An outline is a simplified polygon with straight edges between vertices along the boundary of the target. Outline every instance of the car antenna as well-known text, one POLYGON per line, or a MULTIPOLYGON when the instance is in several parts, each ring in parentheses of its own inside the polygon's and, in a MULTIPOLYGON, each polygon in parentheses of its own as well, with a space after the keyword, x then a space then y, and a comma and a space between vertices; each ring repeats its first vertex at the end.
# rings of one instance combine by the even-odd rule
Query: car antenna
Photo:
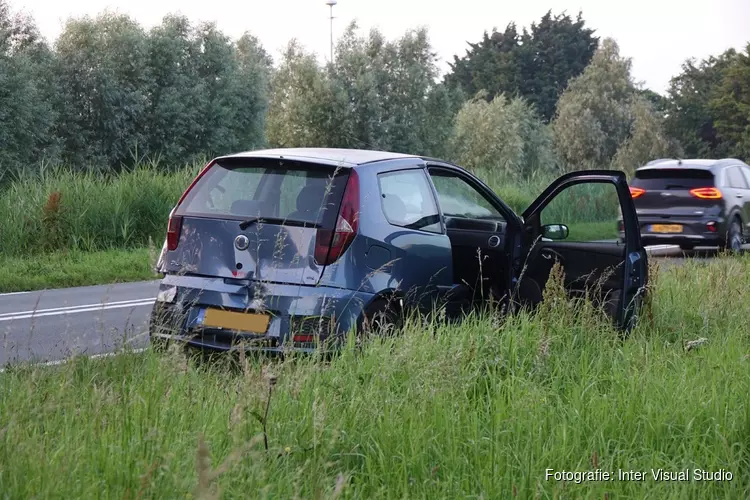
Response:
POLYGON ((677 159, 677 164, 680 165, 682 165, 682 159, 680 158, 677 159))

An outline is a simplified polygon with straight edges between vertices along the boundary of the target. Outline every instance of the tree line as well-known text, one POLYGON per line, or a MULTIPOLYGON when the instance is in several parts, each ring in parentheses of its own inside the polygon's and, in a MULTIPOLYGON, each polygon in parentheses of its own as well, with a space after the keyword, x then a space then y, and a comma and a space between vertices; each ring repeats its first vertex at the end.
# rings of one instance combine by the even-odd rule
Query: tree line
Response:
POLYGON ((461 56, 455 56, 449 72, 441 78, 426 29, 408 31, 400 39, 388 40, 376 29, 363 34, 353 22, 336 44, 334 63, 322 64, 293 39, 275 65, 259 41, 249 33, 233 41, 210 22, 194 24, 183 16, 167 15, 159 26, 146 30, 129 17, 110 13, 70 20, 53 46, 42 38, 32 19, 11 12, 5 0, 0 0, 0 172, 6 173, 45 162, 81 169, 117 170, 147 159, 173 169, 200 158, 266 146, 317 146, 385 149, 447 158, 476 169, 491 169, 511 179, 581 168, 618 168, 629 171, 657 156, 750 158, 750 43, 744 53, 731 50, 704 61, 687 60, 664 96, 637 86, 631 74, 631 61, 621 55, 614 39, 600 40, 580 16, 550 13, 520 32, 512 22, 502 31, 487 32, 461 56))

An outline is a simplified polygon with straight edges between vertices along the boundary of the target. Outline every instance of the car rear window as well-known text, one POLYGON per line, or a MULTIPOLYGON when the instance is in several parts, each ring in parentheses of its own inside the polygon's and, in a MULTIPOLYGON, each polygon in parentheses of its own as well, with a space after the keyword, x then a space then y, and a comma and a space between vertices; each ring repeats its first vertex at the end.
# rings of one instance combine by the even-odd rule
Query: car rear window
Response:
POLYGON ((630 185, 648 190, 689 189, 701 187, 710 187, 714 186, 714 178, 712 173, 708 170, 681 168, 675 168, 671 169, 652 169, 636 171, 635 177, 630 183, 630 185))
POLYGON ((190 191, 177 211, 179 215, 243 220, 258 217, 265 220, 293 225, 315 225, 325 227, 333 227, 348 176, 349 170, 310 163, 272 160, 245 159, 241 162, 234 158, 216 162, 190 191))

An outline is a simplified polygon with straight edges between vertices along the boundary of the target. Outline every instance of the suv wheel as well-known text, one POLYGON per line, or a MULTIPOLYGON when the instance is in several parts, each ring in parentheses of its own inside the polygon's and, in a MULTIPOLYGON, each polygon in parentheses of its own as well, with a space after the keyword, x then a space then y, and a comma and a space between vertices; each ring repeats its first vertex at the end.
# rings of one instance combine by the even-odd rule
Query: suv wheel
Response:
POLYGON ((742 233, 740 221, 735 217, 730 225, 727 237, 725 248, 730 251, 734 253, 741 251, 743 242, 742 239, 742 233))

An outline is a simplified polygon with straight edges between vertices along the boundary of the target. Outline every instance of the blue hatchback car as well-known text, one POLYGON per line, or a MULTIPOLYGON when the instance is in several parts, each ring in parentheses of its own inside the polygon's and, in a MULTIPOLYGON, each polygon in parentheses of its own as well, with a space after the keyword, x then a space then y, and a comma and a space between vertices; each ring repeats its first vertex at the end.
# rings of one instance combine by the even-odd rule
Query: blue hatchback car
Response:
POLYGON ((464 169, 445 161, 412 155, 376 151, 309 148, 264 150, 219 157, 209 163, 188 187, 169 216, 167 237, 156 269, 164 275, 151 318, 150 336, 153 343, 178 339, 196 347, 227 350, 242 340, 247 348, 278 351, 289 347, 308 351, 324 338, 340 338, 352 329, 359 331, 373 318, 394 318, 410 310, 428 311, 444 306, 447 315, 459 315, 491 297, 509 304, 538 304, 553 260, 563 261, 571 293, 582 290, 581 276, 602 276, 606 269, 614 269, 604 281, 611 315, 618 326, 626 331, 633 325, 637 306, 645 290, 647 259, 639 234, 636 214, 624 173, 613 171, 582 171, 564 175, 551 184, 521 216, 515 213, 482 181, 464 169), (538 213, 567 187, 583 183, 609 183, 617 194, 624 226, 625 243, 610 244, 565 242, 569 229, 563 224, 541 224, 538 213))

